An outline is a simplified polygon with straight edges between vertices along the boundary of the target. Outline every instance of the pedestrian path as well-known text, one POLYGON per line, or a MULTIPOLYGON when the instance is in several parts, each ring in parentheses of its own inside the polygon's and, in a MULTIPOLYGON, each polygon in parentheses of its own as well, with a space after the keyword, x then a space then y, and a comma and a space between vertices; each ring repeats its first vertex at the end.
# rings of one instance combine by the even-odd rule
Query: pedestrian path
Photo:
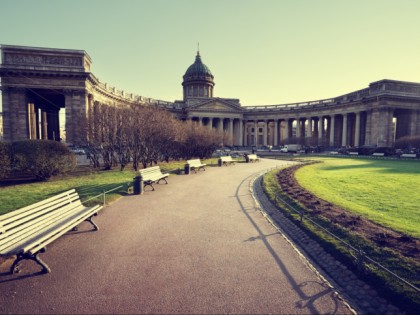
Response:
POLYGON ((263 191, 262 184, 262 175, 252 183, 253 194, 259 207, 269 221, 297 247, 296 250, 305 254, 305 255, 322 275, 328 279, 329 283, 334 283, 335 289, 339 291, 341 295, 352 301, 352 306, 356 309, 359 314, 401 314, 400 310, 383 298, 379 296, 375 289, 368 285, 353 272, 327 252, 314 240, 312 239, 295 224, 293 223, 273 205, 263 191), (321 271, 321 267, 323 271, 327 271, 327 273, 321 271))
MULTIPOLYGON (((328 283, 313 270, 291 245, 261 214, 250 192, 250 184, 256 174, 266 169, 284 165, 291 162, 264 159, 259 163, 240 163, 226 167, 208 167, 206 171, 188 175, 170 176, 168 185, 157 185, 154 192, 148 191, 143 195, 127 196, 105 208, 95 220, 101 229, 96 233, 89 232, 89 225, 81 226, 78 232, 70 233, 53 244, 43 256, 52 269, 52 273, 44 275, 34 274, 38 269, 30 263, 25 264, 21 273, 11 276, 1 274, 0 279, 0 313, 195 313, 229 313, 328 314, 351 314, 352 310, 328 283)), ((7 263, 0 266, 0 274, 8 270, 7 263)))

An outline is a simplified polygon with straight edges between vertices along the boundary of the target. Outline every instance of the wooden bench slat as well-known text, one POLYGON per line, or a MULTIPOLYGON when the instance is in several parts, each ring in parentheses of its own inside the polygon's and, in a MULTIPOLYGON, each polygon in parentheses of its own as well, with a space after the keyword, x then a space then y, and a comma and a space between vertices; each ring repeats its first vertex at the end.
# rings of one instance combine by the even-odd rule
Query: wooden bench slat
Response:
POLYGON ((62 199, 54 201, 55 202, 45 204, 41 207, 32 209, 9 218, 4 220, 0 216, 0 222, 2 222, 3 226, 9 229, 13 227, 21 224, 34 218, 59 208, 67 204, 76 203, 79 197, 77 196, 72 196, 71 198, 67 198, 63 200, 62 199))
POLYGON ((61 193, 57 195, 38 202, 19 209, 13 211, 2 215, 0 216, 0 220, 4 220, 10 217, 13 217, 26 211, 30 210, 34 208, 40 207, 45 204, 55 200, 58 199, 65 197, 72 193, 77 193, 74 188, 65 192, 61 193))
MULTIPOLYGON (((41 244, 45 247, 45 246, 53 241, 49 239, 51 236, 57 234, 65 228, 70 227, 63 232, 63 234, 67 232, 73 228, 77 224, 73 224, 77 222, 79 223, 85 220, 85 217, 89 217, 94 213, 98 211, 93 208, 78 208, 77 211, 73 212, 66 216, 58 218, 56 220, 49 222, 49 224, 44 226, 36 231, 34 231, 18 242, 11 245, 4 250, 4 255, 10 255, 24 253, 32 250, 37 246, 41 244)), ((36 254, 36 251, 32 252, 36 254)))
POLYGON ((196 159, 192 160, 187 160, 187 164, 189 164, 190 168, 195 171, 196 174, 197 172, 196 168, 197 169, 199 170, 201 169, 205 170, 205 166, 208 164, 204 164, 199 160, 201 159, 196 159))
POLYGON ((12 239, 20 235, 18 233, 24 233, 20 231, 27 229, 31 229, 31 226, 39 226, 43 224, 48 220, 55 217, 62 215, 69 211, 76 211, 74 210, 80 207, 84 207, 82 204, 70 204, 60 209, 56 209, 56 211, 52 211, 41 216, 37 217, 32 220, 20 225, 10 228, 10 224, 7 228, 5 234, 0 234, 0 248, 6 238, 12 239))
POLYGON ((38 256, 41 250, 49 244, 84 221, 89 221, 94 227, 96 231, 98 228, 91 218, 102 208, 102 204, 92 207, 86 207, 82 204, 78 193, 73 189, 1 216, 0 217, 0 256, 6 256, 17 255, 11 269, 12 274, 20 261, 27 259, 33 260, 43 267, 43 272, 50 272, 49 268, 38 256))
POLYGON ((54 212, 43 220, 35 222, 33 225, 29 225, 22 229, 16 232, 12 229, 10 236, 1 241, 0 250, 0 254, 6 249, 12 246, 19 246, 19 244, 24 243, 26 239, 30 238, 40 233, 44 229, 56 224, 72 216, 73 214, 78 212, 78 211, 86 209, 83 205, 71 208, 69 208, 65 211, 60 212, 58 211, 54 212))
POLYGON ((37 247, 32 247, 32 245, 29 245, 23 248, 23 252, 29 251, 32 255, 36 253, 47 245, 69 231, 75 226, 76 226, 99 211, 103 206, 96 206, 95 208, 91 208, 89 212, 84 212, 84 210, 81 211, 80 215, 70 221, 65 221, 63 225, 46 235, 42 238, 36 240, 41 243, 37 247), (58 233, 55 232, 58 231, 58 233))

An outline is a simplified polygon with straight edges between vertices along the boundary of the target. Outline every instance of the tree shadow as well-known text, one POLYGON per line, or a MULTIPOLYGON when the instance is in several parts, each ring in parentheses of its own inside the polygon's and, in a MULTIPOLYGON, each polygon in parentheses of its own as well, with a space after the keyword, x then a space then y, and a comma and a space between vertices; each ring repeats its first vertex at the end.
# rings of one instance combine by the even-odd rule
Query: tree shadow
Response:
MULTIPOLYGON (((249 214, 243 202, 239 193, 240 188, 252 177, 256 175, 254 174, 245 178, 238 186, 235 195, 235 197, 242 211, 258 234, 256 237, 252 237, 244 241, 252 241, 261 240, 266 248, 273 258, 282 274, 287 278, 292 288, 298 295, 301 299, 295 304, 297 308, 306 309, 313 314, 319 314, 320 312, 315 305, 316 301, 327 294, 334 293, 333 289, 322 282, 311 281, 307 281, 300 283, 298 283, 288 269, 274 249, 270 244, 267 238, 280 233, 278 232, 266 235, 262 232, 258 225, 249 214), (318 292, 312 295, 307 294, 303 289, 310 282, 318 284, 326 289, 318 292)), ((327 313, 331 314, 337 314, 339 310, 338 298, 334 296, 330 297, 334 302, 335 308, 327 313)))

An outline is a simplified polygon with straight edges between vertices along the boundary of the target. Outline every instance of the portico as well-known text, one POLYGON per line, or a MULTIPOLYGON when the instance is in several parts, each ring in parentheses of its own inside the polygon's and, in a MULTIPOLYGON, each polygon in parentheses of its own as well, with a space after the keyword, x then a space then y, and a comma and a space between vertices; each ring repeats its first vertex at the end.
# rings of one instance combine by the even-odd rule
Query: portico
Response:
POLYGON ((183 78, 183 100, 171 102, 157 100, 119 90, 99 81, 90 70, 92 61, 86 51, 2 45, 2 62, 0 70, 3 110, 3 124, 4 140, 9 141, 36 139, 64 140, 68 143, 82 143, 86 136, 86 125, 95 114, 93 109, 95 105, 105 104, 111 106, 146 106, 151 105, 168 110, 176 117, 183 120, 192 120, 202 125, 225 133, 226 145, 243 146, 276 146, 292 143, 329 147, 352 146, 367 146, 390 147, 400 137, 420 135, 420 83, 389 80, 382 80, 371 83, 367 88, 329 99, 289 104, 271 105, 242 106, 239 99, 214 97, 214 76, 203 62, 198 51, 195 61, 187 70, 183 78), (63 118, 66 124, 63 129, 63 118))

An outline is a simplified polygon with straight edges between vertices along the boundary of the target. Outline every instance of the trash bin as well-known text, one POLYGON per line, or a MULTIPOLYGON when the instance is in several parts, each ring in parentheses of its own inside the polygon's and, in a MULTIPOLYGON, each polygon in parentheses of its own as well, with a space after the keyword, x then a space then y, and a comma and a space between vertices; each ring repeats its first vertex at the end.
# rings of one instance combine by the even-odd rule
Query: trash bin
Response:
POLYGON ((143 193, 143 181, 142 176, 137 176, 133 178, 133 194, 138 195, 143 193))
POLYGON ((190 174, 190 164, 185 164, 184 167, 184 174, 186 175, 190 174))
POLYGON ((246 163, 249 163, 250 161, 248 154, 247 154, 244 156, 245 158, 246 163))
POLYGON ((218 161, 218 165, 220 168, 223 164, 221 159, 219 159, 218 161))

